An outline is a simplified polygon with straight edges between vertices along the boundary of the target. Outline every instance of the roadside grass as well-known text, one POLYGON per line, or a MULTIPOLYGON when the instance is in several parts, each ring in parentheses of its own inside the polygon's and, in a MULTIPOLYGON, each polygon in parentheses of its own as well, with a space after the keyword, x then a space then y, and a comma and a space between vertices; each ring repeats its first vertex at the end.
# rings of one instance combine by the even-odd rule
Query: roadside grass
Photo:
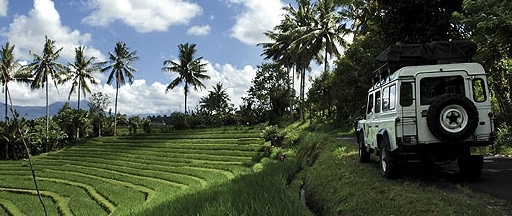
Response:
POLYGON ((302 152, 309 152, 309 155, 302 153, 306 161, 312 157, 316 157, 313 162, 297 175, 295 181, 304 181, 306 192, 306 198, 309 208, 318 215, 461 215, 510 215, 504 209, 510 209, 510 203, 472 192, 464 186, 441 181, 436 183, 426 182, 419 179, 406 177, 399 180, 385 180, 380 175, 379 168, 377 162, 364 164, 359 163, 357 145, 350 141, 338 140, 331 136, 327 136, 323 133, 315 134, 310 134, 309 142, 316 142, 316 147, 312 148, 310 144, 302 144, 310 147, 302 147, 302 152))
POLYGON ((240 176, 230 181, 199 191, 195 193, 191 193, 166 201, 159 205, 140 213, 139 215, 181 215, 185 216, 190 215, 212 216, 223 215, 249 215, 253 216, 284 215, 312 215, 298 199, 298 194, 294 194, 288 187, 288 179, 300 166, 296 160, 292 159, 284 162, 277 162, 274 160, 266 160, 263 171, 240 176))
MULTIPOLYGON (((259 162, 264 143, 259 137, 259 130, 243 128, 224 128, 212 130, 193 130, 132 136, 106 137, 78 143, 62 150, 34 157, 34 161, 39 184, 45 201, 51 215, 131 215, 159 205, 169 200, 177 200, 184 196, 188 196, 234 181, 239 181, 240 176, 253 173, 253 165, 259 162)), ((0 211, 10 215, 33 215, 43 211, 34 190, 27 161, 1 161, 0 169, 0 211)))

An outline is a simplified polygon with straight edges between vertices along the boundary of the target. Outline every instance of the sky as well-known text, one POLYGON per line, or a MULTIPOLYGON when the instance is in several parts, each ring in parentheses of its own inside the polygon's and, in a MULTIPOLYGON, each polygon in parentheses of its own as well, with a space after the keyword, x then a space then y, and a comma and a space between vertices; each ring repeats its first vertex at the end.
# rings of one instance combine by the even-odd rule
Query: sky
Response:
MULTIPOLYGON (((257 43, 271 42, 263 34, 279 23, 283 14, 282 7, 296 1, 292 0, 129 0, 0 0, 0 42, 2 46, 7 42, 15 45, 15 57, 22 62, 32 62, 31 52, 42 55, 46 35, 55 42, 57 47, 62 49, 60 62, 64 64, 74 61, 74 49, 79 46, 86 46, 86 55, 95 57, 100 61, 104 61, 109 52, 113 52, 116 42, 123 42, 141 58, 131 66, 137 69, 133 83, 122 86, 119 90, 119 113, 131 115, 149 115, 167 114, 184 111, 184 94, 182 85, 166 93, 166 87, 178 74, 162 72, 163 61, 167 59, 176 60, 179 53, 177 46, 184 43, 197 44, 196 57, 202 57, 207 63, 207 73, 212 79, 202 81, 206 88, 199 91, 190 91, 187 108, 192 111, 199 103, 200 98, 208 94, 216 83, 222 83, 236 107, 242 104, 241 97, 247 96, 247 91, 256 73, 257 66, 263 64, 262 49, 257 43)), ((25 106, 45 106, 45 90, 31 91, 27 85, 11 82, 9 86, 14 105, 25 106)), ((111 102, 109 107, 113 109, 115 97, 115 88, 106 83, 107 74, 97 73, 93 75, 100 84, 91 86, 92 93, 101 92, 108 94, 111 102)), ((50 85, 49 103, 67 101, 71 83, 57 86, 50 85)), ((76 103, 78 94, 74 93, 70 99, 70 103, 76 103)))

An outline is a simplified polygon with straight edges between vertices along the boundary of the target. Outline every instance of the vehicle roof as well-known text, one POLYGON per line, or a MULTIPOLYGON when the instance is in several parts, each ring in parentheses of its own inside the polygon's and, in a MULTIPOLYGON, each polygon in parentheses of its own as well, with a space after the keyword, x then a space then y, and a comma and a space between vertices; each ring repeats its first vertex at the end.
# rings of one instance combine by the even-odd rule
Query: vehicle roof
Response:
POLYGON ((417 74, 424 72, 439 72, 462 71, 466 71, 470 75, 485 75, 485 71, 483 67, 478 63, 458 63, 454 64, 443 64, 429 65, 409 66, 403 67, 394 72, 384 79, 374 84, 370 91, 380 86, 394 81, 400 78, 405 77, 416 77, 417 74))
POLYGON ((431 65, 411 66, 403 67, 392 74, 392 76, 396 74, 397 77, 411 76, 415 76, 419 73, 424 72, 433 72, 438 71, 436 72, 451 71, 466 71, 470 75, 481 75, 485 74, 483 67, 478 63, 458 63, 456 64, 441 64, 431 65))

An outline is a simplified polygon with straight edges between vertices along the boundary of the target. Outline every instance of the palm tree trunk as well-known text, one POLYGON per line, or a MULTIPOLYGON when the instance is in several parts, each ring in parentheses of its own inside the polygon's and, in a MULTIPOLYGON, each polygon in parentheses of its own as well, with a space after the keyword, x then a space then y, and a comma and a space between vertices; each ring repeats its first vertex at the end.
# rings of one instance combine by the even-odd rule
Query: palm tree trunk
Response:
POLYGON ((117 132, 117 114, 118 98, 118 93, 119 85, 119 81, 116 81, 116 93, 115 106, 115 110, 114 127, 114 136, 116 136, 117 132))
MULTIPOLYGON (((291 82, 291 87, 289 81, 290 101, 290 119, 293 123, 294 120, 293 107, 293 96, 295 96, 291 93, 293 93, 294 83, 294 78, 295 80, 294 74, 294 70, 289 67, 287 69, 292 71, 291 82)), ((289 76, 289 72, 288 70, 288 74, 289 76)))
MULTIPOLYGON (((5 85, 5 120, 7 124, 9 119, 8 116, 8 86, 7 82, 3 85, 5 85)), ((5 159, 8 160, 9 158, 8 152, 9 142, 5 142, 5 159)))
POLYGON ((46 85, 45 83, 46 91, 46 133, 45 137, 46 141, 46 152, 50 151, 49 150, 48 136, 49 126, 49 104, 48 102, 49 98, 48 94, 49 90, 48 83, 48 74, 46 77, 46 85))
POLYGON ((305 73, 306 69, 305 68, 301 68, 301 75, 300 92, 300 98, 301 104, 300 113, 303 124, 304 123, 306 122, 305 115, 305 73))
POLYGON ((184 109, 185 116, 187 113, 187 104, 188 88, 188 83, 185 83, 184 91, 185 97, 185 102, 184 106, 185 110, 184 109))
MULTIPOLYGON (((78 86, 78 106, 77 104, 78 111, 77 115, 80 115, 80 93, 81 83, 79 79, 78 86)), ((77 123, 77 132, 76 136, 77 136, 76 138, 78 139, 80 135, 80 119, 77 123)))
POLYGON ((324 64, 324 72, 327 72, 328 68, 328 60, 327 56, 328 56, 327 48, 325 49, 324 64))
POLYGON ((8 98, 7 93, 8 89, 7 82, 4 84, 5 90, 4 88, 5 94, 5 121, 8 122, 8 98))
POLYGON ((185 114, 184 123, 186 128, 188 129, 187 114, 187 104, 188 88, 188 84, 189 83, 185 82, 185 92, 184 90, 185 96, 185 106, 184 104, 185 110, 185 114))

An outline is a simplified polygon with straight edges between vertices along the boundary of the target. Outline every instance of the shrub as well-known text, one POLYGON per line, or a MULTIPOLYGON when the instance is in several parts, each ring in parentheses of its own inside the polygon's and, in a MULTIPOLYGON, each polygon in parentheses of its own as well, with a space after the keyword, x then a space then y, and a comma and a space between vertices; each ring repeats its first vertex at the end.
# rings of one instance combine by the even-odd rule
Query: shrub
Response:
POLYGON ((495 153, 507 154, 511 154, 512 152, 512 126, 505 124, 507 123, 502 123, 498 129, 497 132, 497 139, 495 143, 496 150, 497 152, 495 153))
POLYGON ((143 129, 144 132, 147 133, 151 133, 152 130, 151 121, 148 119, 144 121, 142 125, 143 129))
POLYGON ((273 125, 271 126, 267 126, 263 129, 261 133, 261 137, 266 141, 271 143, 272 146, 281 146, 286 135, 287 134, 283 131, 280 131, 278 127, 279 126, 273 125))

